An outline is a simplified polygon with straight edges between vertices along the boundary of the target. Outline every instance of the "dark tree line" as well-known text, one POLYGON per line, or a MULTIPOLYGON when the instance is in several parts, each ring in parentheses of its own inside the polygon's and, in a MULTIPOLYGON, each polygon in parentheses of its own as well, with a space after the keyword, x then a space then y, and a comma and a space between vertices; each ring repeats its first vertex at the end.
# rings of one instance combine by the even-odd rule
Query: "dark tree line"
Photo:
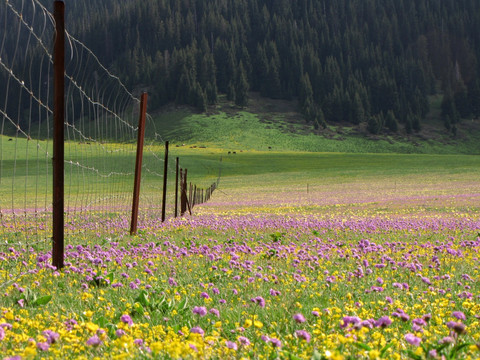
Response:
POLYGON ((386 130, 395 132, 403 127, 408 133, 418 131, 429 109, 428 95, 443 94, 442 119, 447 129, 454 131, 460 118, 480 117, 480 2, 475 0, 298 0, 101 0, 69 2, 68 27, 72 33, 86 43, 102 61, 131 87, 141 86, 150 88, 150 108, 157 108, 171 102, 193 105, 202 111, 215 102, 220 92, 240 106, 248 104, 248 91, 255 91, 266 97, 280 99, 297 99, 306 121, 317 127, 330 123, 347 122, 354 124, 366 123, 370 132, 377 133, 386 130))

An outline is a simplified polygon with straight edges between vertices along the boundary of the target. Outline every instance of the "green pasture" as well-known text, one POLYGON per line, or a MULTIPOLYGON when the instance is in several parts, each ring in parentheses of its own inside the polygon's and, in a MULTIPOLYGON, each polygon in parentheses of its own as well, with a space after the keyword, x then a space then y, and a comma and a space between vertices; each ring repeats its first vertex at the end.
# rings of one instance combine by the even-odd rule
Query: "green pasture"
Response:
MULTIPOLYGON (((181 145, 173 143, 170 148, 168 179, 169 200, 173 201, 175 173, 175 158, 179 156, 181 168, 188 168, 188 180, 199 187, 207 187, 221 175, 221 187, 223 192, 269 192, 280 186, 282 191, 304 189, 309 186, 320 190, 328 186, 356 184, 409 182, 420 187, 428 183, 432 188, 437 183, 446 188, 456 186, 459 182, 468 183, 473 188, 480 177, 480 155, 388 154, 362 153, 322 153, 283 151, 225 150, 210 146, 181 145)), ((65 168, 65 192, 69 203, 88 202, 87 197, 93 200, 103 197, 130 196, 133 190, 135 144, 91 144, 67 142, 65 148, 66 159, 65 168)), ((51 198, 51 154, 51 142, 20 139, 8 141, 3 137, 1 151, 1 180, 0 193, 2 208, 31 207, 33 202, 51 198)), ((142 179, 142 191, 145 201, 158 201, 161 197, 163 182, 164 146, 159 144, 147 146, 144 151, 142 179)))
POLYGON ((335 152, 348 153, 390 153, 413 154, 480 154, 480 132, 468 130, 469 120, 465 120, 464 125, 460 124, 457 136, 453 136, 441 128, 436 127, 418 134, 406 135, 385 134, 375 137, 360 133, 352 126, 330 126, 326 129, 320 129, 315 133, 311 124, 306 124, 301 118, 287 119, 285 114, 279 113, 267 114, 250 112, 246 110, 234 109, 228 112, 222 110, 211 114, 201 114, 193 113, 186 108, 157 114, 152 117, 156 128, 161 130, 163 137, 179 144, 220 148, 232 151, 248 150, 269 151, 335 152))

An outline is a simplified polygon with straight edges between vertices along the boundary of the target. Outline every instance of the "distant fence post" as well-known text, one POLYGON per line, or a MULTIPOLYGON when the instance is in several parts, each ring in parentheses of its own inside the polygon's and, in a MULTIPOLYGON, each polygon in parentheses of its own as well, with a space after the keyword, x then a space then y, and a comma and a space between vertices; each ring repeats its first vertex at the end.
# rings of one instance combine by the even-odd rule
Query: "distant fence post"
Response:
POLYGON ((65 69, 65 5, 63 1, 54 1, 54 15, 56 30, 54 49, 54 115, 53 164, 53 210, 52 256, 52 265, 59 269, 64 268, 64 131, 65 109, 65 78, 64 80, 65 69))
POLYGON ((166 221, 165 220, 166 200, 167 181, 167 177, 168 173, 167 174, 168 166, 168 161, 169 143, 167 140, 165 143, 165 150, 164 171, 163 191, 162 204, 162 222, 166 221))
POLYGON ((193 208, 196 204, 197 206, 198 201, 197 196, 197 187, 195 184, 193 194, 193 199, 192 206, 193 208))
POLYGON ((180 184, 181 184, 180 189, 181 208, 180 215, 182 216, 185 214, 187 206, 187 192, 186 188, 187 180, 187 169, 182 170, 184 171, 180 170, 181 177, 180 184))
POLYGON ((223 157, 221 155, 220 160, 219 172, 218 177, 216 183, 217 188, 218 186, 219 185, 221 176, 222 164, 223 157))
POLYGON ((193 203, 192 199, 193 193, 193 186, 191 182, 190 181, 189 187, 188 202, 190 210, 192 207, 193 209, 193 203))
POLYGON ((146 92, 141 95, 140 109, 138 131, 137 149, 136 158, 135 173, 134 186, 132 206, 132 212, 130 234, 132 235, 136 234, 137 230, 138 218, 139 198, 140 192, 141 170, 143 155, 143 151, 145 128, 147 101, 148 97, 146 92))
POLYGON ((178 215, 178 185, 179 179, 179 159, 180 158, 176 157, 176 171, 175 190, 175 202, 174 217, 176 218, 178 215))

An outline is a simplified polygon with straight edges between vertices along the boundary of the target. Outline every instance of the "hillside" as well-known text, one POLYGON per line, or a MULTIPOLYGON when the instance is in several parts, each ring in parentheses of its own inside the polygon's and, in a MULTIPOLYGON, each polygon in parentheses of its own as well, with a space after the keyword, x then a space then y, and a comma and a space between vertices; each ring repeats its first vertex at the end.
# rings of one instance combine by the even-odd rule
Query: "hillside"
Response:
POLYGON ((446 132, 434 119, 440 111, 438 98, 430 98, 430 111, 421 130, 417 133, 409 134, 404 130, 373 135, 368 130, 366 124, 354 125, 346 122, 339 123, 315 130, 311 125, 305 123, 302 115, 298 111, 298 102, 292 101, 262 98, 258 93, 249 93, 250 103, 244 108, 240 108, 222 96, 215 107, 210 107, 208 113, 202 113, 188 106, 170 106, 152 114, 159 132, 176 147, 193 148, 224 149, 225 154, 233 154, 248 150, 267 151, 346 152, 351 153, 402 153, 449 154, 480 154, 480 120, 463 121, 459 124, 456 136, 446 132))
MULTIPOLYGON (((148 91, 150 95, 149 108, 154 112, 172 104, 192 106, 205 114, 216 108, 223 95, 240 107, 247 107, 254 101, 249 94, 256 93, 267 99, 295 101, 310 134, 335 126, 353 126, 362 134, 386 135, 391 134, 422 136, 422 128, 432 125, 456 136, 461 127, 459 122, 480 117, 480 2, 473 0, 411 0, 395 1, 373 0, 334 1, 320 0, 303 0, 292 2, 285 0, 107 0, 67 2, 67 28, 70 33, 85 43, 104 64, 124 81, 129 88, 148 91), (432 97, 438 100, 432 113, 430 106, 432 97)), ((3 43, 7 55, 28 41, 16 38, 13 32, 6 34, 3 43)), ((31 4, 15 0, 22 9, 24 18, 33 17, 31 4)), ((11 66, 20 74, 27 66, 20 60, 11 66)), ((6 83, 7 73, 0 71, 0 83, 6 83)), ((23 111, 12 106, 7 112, 23 111)), ((42 0, 46 7, 51 7, 51 1, 42 0)), ((2 109, 12 105, 0 103, 2 109)), ((1 100, 5 89, 0 87, 1 100)))

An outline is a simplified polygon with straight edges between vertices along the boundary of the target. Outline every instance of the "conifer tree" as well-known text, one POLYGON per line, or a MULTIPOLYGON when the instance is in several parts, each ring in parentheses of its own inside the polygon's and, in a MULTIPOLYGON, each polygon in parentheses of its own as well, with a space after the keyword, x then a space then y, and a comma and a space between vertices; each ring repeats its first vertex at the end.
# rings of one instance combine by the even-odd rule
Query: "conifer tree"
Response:
POLYGON ((237 73, 235 84, 235 92, 234 96, 236 105, 241 107, 245 107, 248 102, 248 94, 249 86, 245 69, 241 60, 239 66, 237 73))

